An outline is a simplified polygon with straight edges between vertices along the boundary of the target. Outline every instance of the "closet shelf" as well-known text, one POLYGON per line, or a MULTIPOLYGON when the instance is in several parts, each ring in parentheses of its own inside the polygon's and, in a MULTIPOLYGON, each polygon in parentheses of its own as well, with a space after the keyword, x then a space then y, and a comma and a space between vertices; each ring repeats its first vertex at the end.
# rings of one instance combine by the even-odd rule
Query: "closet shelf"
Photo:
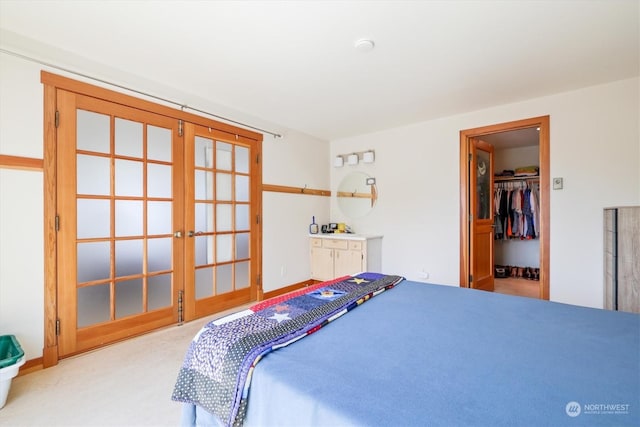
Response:
POLYGON ((521 176, 517 177, 513 176, 494 176, 494 182, 516 181, 539 181, 540 178, 538 174, 537 176, 521 176))

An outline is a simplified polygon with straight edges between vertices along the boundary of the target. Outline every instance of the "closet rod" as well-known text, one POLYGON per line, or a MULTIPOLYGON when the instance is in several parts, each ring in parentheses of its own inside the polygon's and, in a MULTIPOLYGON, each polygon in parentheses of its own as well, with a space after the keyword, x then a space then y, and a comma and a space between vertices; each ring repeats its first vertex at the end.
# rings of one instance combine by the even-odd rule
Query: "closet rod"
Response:
POLYGON ((129 91, 158 100, 178 106, 183 110, 188 109, 228 122, 244 127, 272 135, 275 138, 282 138, 282 134, 277 133, 227 118, 202 110, 165 98, 134 89, 115 83, 72 70, 29 56, 25 55, 2 48, 0 48, 0 52, 49 67, 76 75, 129 91))

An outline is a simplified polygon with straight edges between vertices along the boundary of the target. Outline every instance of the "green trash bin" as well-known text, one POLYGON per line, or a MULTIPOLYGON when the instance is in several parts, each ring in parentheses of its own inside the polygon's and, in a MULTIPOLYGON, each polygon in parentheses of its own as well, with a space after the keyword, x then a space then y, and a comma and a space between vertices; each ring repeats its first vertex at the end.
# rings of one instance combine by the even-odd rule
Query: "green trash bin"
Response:
POLYGON ((0 337, 0 409, 4 407, 10 388, 12 379, 18 374, 19 369, 25 362, 25 357, 24 352, 14 335, 4 335, 0 337))

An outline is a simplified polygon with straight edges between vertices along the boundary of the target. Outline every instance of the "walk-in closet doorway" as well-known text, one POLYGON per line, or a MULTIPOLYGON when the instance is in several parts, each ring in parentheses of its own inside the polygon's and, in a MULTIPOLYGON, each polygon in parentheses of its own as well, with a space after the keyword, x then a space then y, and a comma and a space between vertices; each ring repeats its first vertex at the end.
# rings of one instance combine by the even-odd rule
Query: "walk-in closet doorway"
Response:
POLYGON ((549 300, 549 116, 544 116, 460 131, 460 193, 461 197, 460 218, 461 237, 460 252, 460 286, 504 293, 511 293, 532 296, 549 300), (506 230, 502 229, 494 217, 495 186, 507 189, 521 188, 534 190, 538 196, 536 235, 532 238, 502 235, 506 230), (494 176, 507 170, 534 165, 539 167, 538 175, 523 177, 494 176), (506 266, 508 279, 496 278, 496 266, 506 266), (514 284, 522 289, 513 289, 514 284), (488 204, 492 209, 484 209, 488 204))

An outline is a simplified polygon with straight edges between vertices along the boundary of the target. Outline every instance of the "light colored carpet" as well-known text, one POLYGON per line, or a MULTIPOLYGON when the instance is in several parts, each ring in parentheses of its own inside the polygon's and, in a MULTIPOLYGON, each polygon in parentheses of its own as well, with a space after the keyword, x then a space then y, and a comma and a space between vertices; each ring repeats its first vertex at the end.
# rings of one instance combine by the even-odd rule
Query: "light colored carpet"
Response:
POLYGON ((229 313, 225 312, 216 315, 160 330, 81 355, 61 360, 57 366, 27 374, 13 379, 6 404, 0 411, 0 425, 5 426, 178 426, 180 417, 181 405, 170 399, 180 366, 190 341, 201 327, 208 321, 229 313))

